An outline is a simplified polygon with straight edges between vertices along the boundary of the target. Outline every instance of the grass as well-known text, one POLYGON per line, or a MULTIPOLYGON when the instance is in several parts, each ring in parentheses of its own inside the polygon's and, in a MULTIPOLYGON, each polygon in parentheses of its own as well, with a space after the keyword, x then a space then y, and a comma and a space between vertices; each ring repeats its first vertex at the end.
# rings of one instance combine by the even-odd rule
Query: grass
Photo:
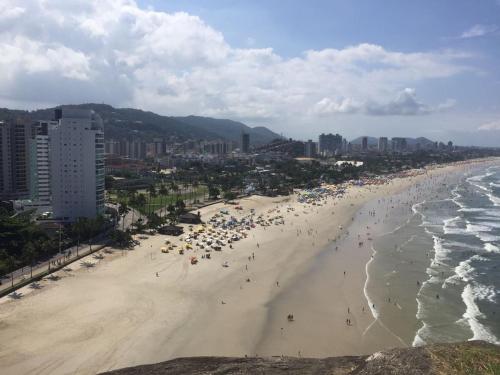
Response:
MULTIPOLYGON (((196 199, 202 198, 208 193, 208 189, 205 185, 200 185, 191 191, 185 192, 188 189, 180 189, 177 193, 172 193, 162 196, 158 195, 149 199, 149 194, 146 189, 137 190, 137 194, 141 193, 145 195, 146 199, 146 204, 141 206, 135 205, 131 206, 133 207, 143 214, 147 214, 150 212, 156 211, 171 204, 175 204, 177 199, 182 199, 187 204, 196 199)), ((108 196, 111 201, 128 204, 128 197, 119 197, 115 194, 109 194, 108 196)))
POLYGON ((464 343, 448 348, 428 348, 433 360, 433 364, 437 374, 484 375, 500 375, 500 347, 481 345, 480 347, 468 345, 464 343))

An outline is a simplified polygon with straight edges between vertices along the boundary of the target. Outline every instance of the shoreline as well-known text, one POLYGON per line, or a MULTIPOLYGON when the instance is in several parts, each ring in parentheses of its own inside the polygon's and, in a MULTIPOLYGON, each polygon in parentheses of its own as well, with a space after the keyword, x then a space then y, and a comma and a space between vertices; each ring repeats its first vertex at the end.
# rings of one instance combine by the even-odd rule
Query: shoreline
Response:
MULTIPOLYGON (((38 373, 90 373, 139 364, 155 362, 186 355, 279 355, 289 348, 292 355, 298 355, 292 340, 302 340, 300 326, 308 321, 295 313, 294 332, 287 327, 287 341, 281 341, 279 328, 276 344, 262 339, 272 327, 282 327, 271 322, 269 312, 281 293, 292 285, 296 278, 306 275, 320 254, 330 255, 329 244, 348 230, 348 224, 361 222, 356 215, 369 202, 382 196, 395 194, 427 177, 422 175, 391 180, 387 185, 352 186, 341 199, 329 199, 320 206, 300 204, 295 195, 283 198, 250 197, 241 200, 245 215, 252 208, 263 215, 272 215, 269 210, 280 210, 286 224, 252 229, 246 238, 234 244, 234 249, 214 252, 212 260, 201 259, 197 265, 189 265, 189 255, 162 254, 159 250, 169 236, 155 235, 145 240, 134 250, 122 252, 117 250, 98 261, 89 257, 88 261, 96 263, 91 267, 74 265, 71 272, 59 272, 61 279, 56 281, 44 280, 40 290, 25 288, 23 297, 14 301, 4 297, 0 304, 0 338, 10 346, 0 345, 0 363, 7 373, 26 373, 39 369, 38 373), (220 267, 226 260, 229 268, 220 267), (256 259, 249 260, 253 253, 256 259)), ((342 251, 342 262, 337 267, 345 267, 354 281, 346 286, 338 279, 332 278, 329 287, 345 305, 330 308, 336 315, 347 306, 366 306, 364 291, 367 264, 372 254, 367 243, 358 253, 342 251)), ((345 340, 336 340, 337 349, 354 350, 367 337, 360 328, 373 320, 366 314, 356 313, 353 326, 345 340)), ((204 220, 216 213, 223 207, 235 211, 229 206, 218 204, 201 209, 204 220)), ((306 344, 311 350, 301 350, 301 355, 321 354, 325 350, 335 351, 318 343, 318 351, 306 344)), ((378 329, 363 345, 368 351, 380 333, 378 329)), ((334 331, 344 333, 345 323, 343 318, 332 325, 334 331)), ((465 168, 461 165, 434 169, 430 174, 448 173, 447 168, 465 168)), ((284 321, 285 314, 278 317, 284 321)))

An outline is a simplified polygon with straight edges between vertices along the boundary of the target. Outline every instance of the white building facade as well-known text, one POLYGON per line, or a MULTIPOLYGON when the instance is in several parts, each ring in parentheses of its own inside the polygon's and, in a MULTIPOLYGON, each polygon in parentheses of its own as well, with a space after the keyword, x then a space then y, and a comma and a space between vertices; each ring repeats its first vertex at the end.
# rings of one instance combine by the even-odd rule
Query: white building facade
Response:
POLYGON ((38 205, 43 206, 50 207, 51 203, 51 189, 50 166, 50 155, 49 128, 56 126, 58 123, 55 121, 40 121, 33 125, 33 132, 30 144, 30 155, 31 187, 30 185, 31 200, 38 205))
POLYGON ((64 221, 74 221, 81 217, 93 218, 104 212, 104 135, 102 119, 92 110, 66 108, 56 109, 56 119, 57 123, 49 128, 50 158, 50 174, 52 198, 53 218, 64 221))

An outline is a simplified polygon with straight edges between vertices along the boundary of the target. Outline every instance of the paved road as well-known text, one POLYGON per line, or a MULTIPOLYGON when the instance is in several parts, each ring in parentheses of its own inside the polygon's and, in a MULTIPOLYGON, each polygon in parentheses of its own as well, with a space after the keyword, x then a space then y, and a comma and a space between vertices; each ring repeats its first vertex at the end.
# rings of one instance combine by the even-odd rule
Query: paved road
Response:
POLYGON ((4 291, 12 286, 24 281, 30 278, 31 274, 35 277, 47 271, 60 265, 71 263, 80 256, 84 254, 89 254, 96 250, 105 246, 109 240, 105 234, 97 237, 93 240, 91 245, 87 244, 82 244, 68 248, 50 258, 50 259, 36 264, 32 269, 29 267, 23 267, 7 275, 1 279, 0 292, 4 291))

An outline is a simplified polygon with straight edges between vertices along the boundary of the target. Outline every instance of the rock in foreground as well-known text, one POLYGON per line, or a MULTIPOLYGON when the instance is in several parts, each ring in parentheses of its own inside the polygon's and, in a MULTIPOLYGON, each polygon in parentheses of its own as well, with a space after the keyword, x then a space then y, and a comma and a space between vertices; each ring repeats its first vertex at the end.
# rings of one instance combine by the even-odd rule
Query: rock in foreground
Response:
POLYGON ((460 374, 500 374, 500 347, 480 341, 472 341, 463 343, 451 344, 439 344, 414 348, 394 349, 389 351, 376 353, 370 356, 335 357, 320 359, 283 357, 262 358, 258 357, 244 358, 216 357, 197 357, 181 358, 156 364, 133 367, 112 371, 105 374, 122 375, 154 375, 167 374, 172 375, 197 374, 299 374, 303 375, 312 374, 318 375, 323 374, 335 375, 352 374, 362 375, 367 374, 397 374, 412 375, 435 374, 443 375, 460 374))

